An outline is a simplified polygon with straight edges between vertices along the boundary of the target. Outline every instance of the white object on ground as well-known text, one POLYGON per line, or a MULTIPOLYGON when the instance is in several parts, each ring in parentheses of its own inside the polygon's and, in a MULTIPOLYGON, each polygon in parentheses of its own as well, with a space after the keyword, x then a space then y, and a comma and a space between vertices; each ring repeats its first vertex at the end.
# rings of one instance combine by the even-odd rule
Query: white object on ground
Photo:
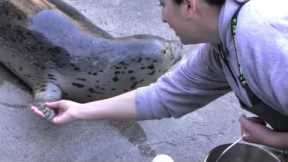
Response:
POLYGON ((169 156, 165 154, 160 154, 156 156, 152 161, 153 162, 174 162, 174 160, 169 156))

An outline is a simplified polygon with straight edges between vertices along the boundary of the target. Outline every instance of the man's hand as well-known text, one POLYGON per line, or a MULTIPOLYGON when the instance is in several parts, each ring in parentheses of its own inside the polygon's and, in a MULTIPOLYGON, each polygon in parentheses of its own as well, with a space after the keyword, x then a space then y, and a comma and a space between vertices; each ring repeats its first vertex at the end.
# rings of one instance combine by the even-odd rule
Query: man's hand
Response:
POLYGON ((288 132, 276 132, 266 126, 265 122, 262 121, 258 118, 253 117, 248 118, 244 116, 241 116, 239 120, 240 121, 241 129, 241 133, 245 135, 244 140, 248 142, 266 145, 278 148, 288 148, 288 132))
MULTIPOLYGON (((80 119, 91 120, 126 120, 130 119, 135 120, 136 118, 135 94, 135 91, 131 91, 124 94, 110 98, 81 104, 76 102, 65 100, 47 103, 46 102, 45 107, 52 109, 56 112, 56 116, 50 121, 55 124, 61 124, 80 119)), ((34 112, 43 118, 45 116, 42 111, 40 111, 37 107, 33 106, 31 108, 33 112, 34 112)))
MULTIPOLYGON (((45 106, 52 109, 56 112, 57 112, 55 117, 51 120, 52 123, 57 124, 62 124, 66 123, 79 119, 78 114, 79 116, 79 109, 80 109, 82 104, 77 103, 75 102, 64 100, 54 102, 46 103, 45 106)), ((32 111, 42 117, 44 117, 44 115, 37 107, 33 106, 31 108, 32 111)))

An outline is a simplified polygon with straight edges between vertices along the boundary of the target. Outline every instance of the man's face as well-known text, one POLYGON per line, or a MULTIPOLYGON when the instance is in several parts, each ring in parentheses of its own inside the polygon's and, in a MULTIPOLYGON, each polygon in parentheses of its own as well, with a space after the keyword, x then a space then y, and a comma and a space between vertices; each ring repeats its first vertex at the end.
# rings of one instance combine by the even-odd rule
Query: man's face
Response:
POLYGON ((172 0, 160 0, 160 4, 162 8, 162 18, 163 22, 167 23, 175 32, 182 42, 182 43, 187 44, 191 43, 189 39, 190 39, 189 34, 191 27, 190 25, 187 24, 187 20, 185 16, 185 9, 186 5, 183 1, 183 3, 179 5, 177 4, 172 0), (189 27, 189 25, 190 26, 190 30, 189 27))
POLYGON ((160 4, 162 7, 162 18, 163 22, 168 23, 169 26, 174 30, 176 34, 180 39, 183 44, 203 43, 203 34, 205 34, 201 28, 200 24, 202 20, 199 18, 198 14, 197 7, 192 5, 195 0, 184 0, 181 4, 177 4, 172 0, 160 0, 160 4))

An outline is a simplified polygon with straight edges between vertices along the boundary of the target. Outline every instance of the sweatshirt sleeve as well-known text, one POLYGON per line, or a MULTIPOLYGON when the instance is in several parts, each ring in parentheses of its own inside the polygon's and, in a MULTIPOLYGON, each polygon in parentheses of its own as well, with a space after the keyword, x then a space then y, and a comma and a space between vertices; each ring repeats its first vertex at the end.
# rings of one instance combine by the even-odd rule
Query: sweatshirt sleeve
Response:
POLYGON ((137 118, 138 120, 155 119, 160 119, 166 117, 180 117, 185 114, 193 111, 208 104, 209 102, 230 91, 230 87, 226 81, 219 58, 217 56, 215 48, 209 45, 203 45, 194 56, 190 56, 186 62, 180 64, 173 70, 165 74, 154 83, 146 87, 143 87, 136 90, 136 106, 137 118))

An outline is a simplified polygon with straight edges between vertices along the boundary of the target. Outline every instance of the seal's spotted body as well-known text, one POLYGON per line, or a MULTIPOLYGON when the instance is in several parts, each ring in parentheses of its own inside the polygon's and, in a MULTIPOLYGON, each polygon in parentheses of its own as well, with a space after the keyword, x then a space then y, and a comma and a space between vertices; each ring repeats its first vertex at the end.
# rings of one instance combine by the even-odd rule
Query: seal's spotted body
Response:
POLYGON ((181 45, 174 42, 167 41, 159 37, 148 35, 136 35, 128 37, 115 38, 93 24, 71 7, 60 1, 54 0, 15 0, 5 0, 0 2, 0 62, 13 72, 33 90, 35 97, 35 103, 42 103, 46 101, 57 100, 62 98, 71 99, 78 101, 88 101, 110 97, 148 84, 154 81, 170 67, 180 58, 181 45))

